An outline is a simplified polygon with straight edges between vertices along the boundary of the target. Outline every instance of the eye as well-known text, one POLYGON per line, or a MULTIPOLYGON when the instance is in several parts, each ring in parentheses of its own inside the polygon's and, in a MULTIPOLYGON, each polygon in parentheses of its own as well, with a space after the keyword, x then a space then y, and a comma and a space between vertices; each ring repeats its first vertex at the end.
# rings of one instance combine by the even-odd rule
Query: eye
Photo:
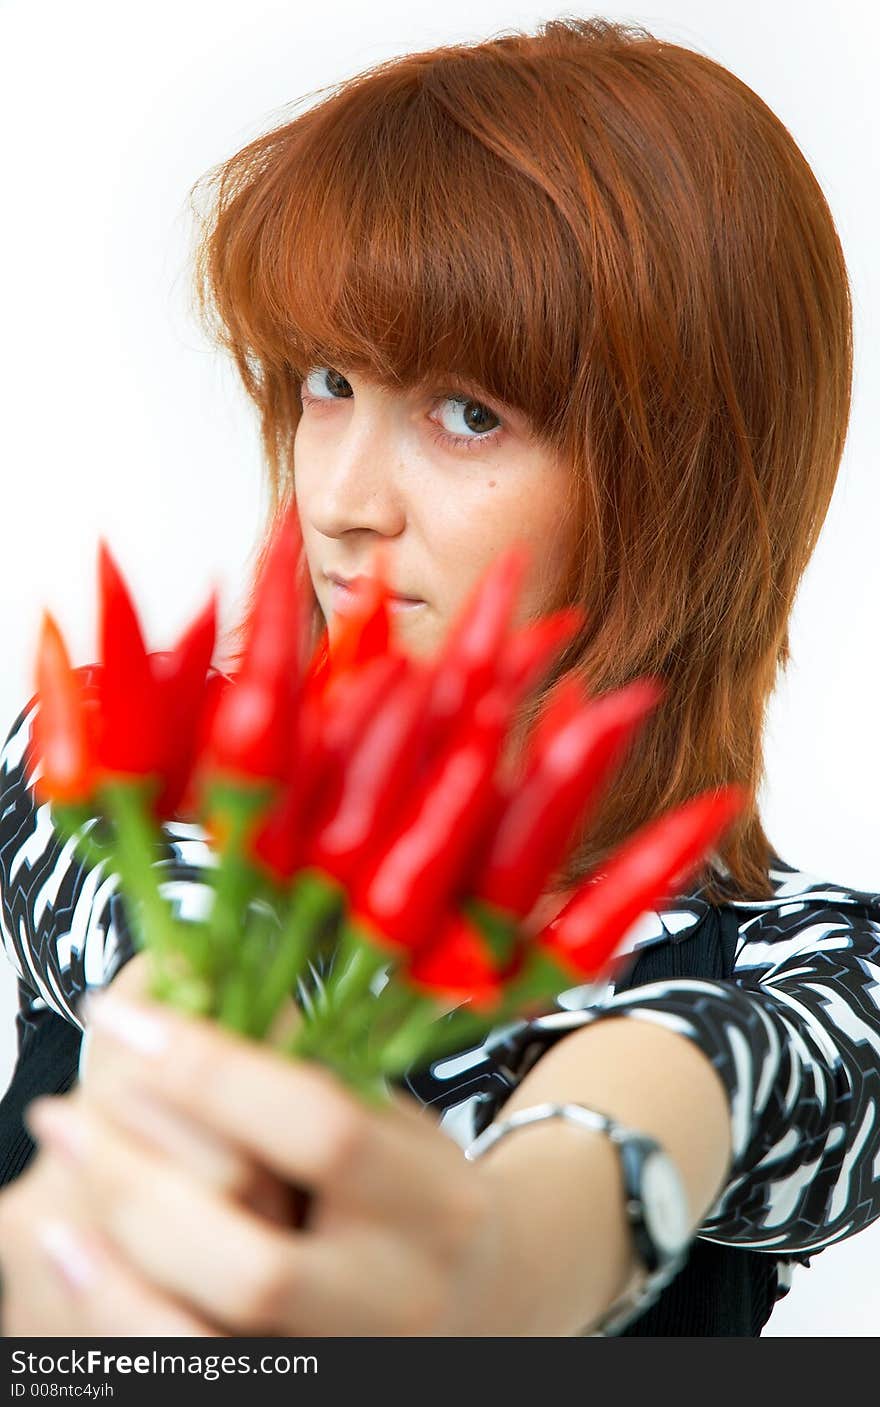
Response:
MULTIPOLYGON (((446 391, 434 398, 434 413, 427 418, 432 427, 431 434, 434 441, 454 451, 467 453, 485 448, 503 436, 504 428, 500 418, 487 404, 459 389, 446 391), (438 422, 434 417, 440 408, 447 423, 459 427, 459 431, 437 428, 438 422)), ((333 368, 322 366, 310 367, 300 384, 299 392, 302 405, 352 398, 354 393, 350 382, 333 368)))
POLYGON ((436 441, 453 449, 469 452, 495 442, 504 432, 499 416, 484 403, 457 392, 449 392, 440 397, 437 404, 440 408, 450 406, 454 409, 448 421, 474 433, 467 434, 453 433, 441 430, 433 435, 436 441), (487 418, 496 421, 496 425, 486 425, 487 418))
POLYGON ((300 385, 300 396, 303 403, 313 400, 323 400, 349 398, 354 394, 350 384, 342 375, 331 368, 318 366, 309 369, 300 385), (305 387, 307 394, 302 394, 305 387))

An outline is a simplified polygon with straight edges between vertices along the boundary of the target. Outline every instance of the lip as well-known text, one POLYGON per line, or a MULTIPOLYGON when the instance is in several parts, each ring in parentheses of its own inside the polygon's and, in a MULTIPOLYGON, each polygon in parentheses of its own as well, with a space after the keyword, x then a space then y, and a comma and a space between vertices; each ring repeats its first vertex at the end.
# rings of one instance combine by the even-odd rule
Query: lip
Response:
MULTIPOLYGON (((349 579, 330 573, 325 573, 325 577, 335 589, 335 596, 340 600, 351 597, 353 593, 353 583, 367 578, 359 576, 349 579)), ((425 604, 421 598, 413 598, 390 592, 390 604, 396 608, 412 607, 425 604)))

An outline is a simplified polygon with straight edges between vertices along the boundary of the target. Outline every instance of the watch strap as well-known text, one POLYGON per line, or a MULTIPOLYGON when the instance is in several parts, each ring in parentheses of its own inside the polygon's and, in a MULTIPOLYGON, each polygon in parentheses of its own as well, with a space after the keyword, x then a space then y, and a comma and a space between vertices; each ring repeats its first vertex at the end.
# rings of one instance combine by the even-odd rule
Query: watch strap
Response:
POLYGON ((576 1102, 545 1101, 519 1110, 488 1125, 465 1150, 464 1156, 471 1161, 481 1156, 502 1139, 519 1128, 555 1117, 607 1135, 616 1146, 623 1176, 627 1214, 640 1265, 623 1292, 608 1308, 593 1328, 584 1331, 581 1336, 602 1337, 618 1333, 650 1307, 685 1264, 689 1247, 684 1247, 677 1253, 662 1252, 651 1240, 643 1221, 634 1162, 625 1154, 628 1147, 639 1151, 662 1150, 656 1139, 628 1127, 606 1114, 576 1102))

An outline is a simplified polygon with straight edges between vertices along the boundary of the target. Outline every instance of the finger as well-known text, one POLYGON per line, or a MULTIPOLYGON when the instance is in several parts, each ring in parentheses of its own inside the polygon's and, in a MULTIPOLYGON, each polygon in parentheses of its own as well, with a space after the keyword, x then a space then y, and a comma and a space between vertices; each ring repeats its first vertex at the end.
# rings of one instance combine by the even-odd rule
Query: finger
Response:
POLYGON ((432 1235, 438 1201, 447 1203, 451 1175, 467 1204, 468 1179, 458 1176, 463 1161, 460 1148, 437 1127, 436 1120, 426 1110, 405 1108, 401 1098, 382 1110, 365 1105, 333 1072, 314 1061, 293 1060, 206 1020, 177 1012, 162 1003, 124 1002, 105 991, 91 1002, 91 1023, 118 1044, 117 1066, 128 1086, 141 1088, 206 1124, 289 1182, 345 1200, 353 1206, 368 1207, 393 1223, 407 1224, 415 1234, 432 1235))
POLYGON ((277 1296, 275 1319, 280 1322, 279 1333, 309 1337, 342 1336, 430 1336, 443 1331, 444 1305, 442 1296, 444 1280, 424 1248, 369 1217, 345 1212, 337 1217, 334 1225, 322 1226, 320 1235, 304 1238, 309 1252, 307 1269, 301 1265, 299 1274, 290 1279, 277 1296))
MULTIPOLYGON (((76 1093, 96 1102, 103 1112, 130 1133, 147 1144, 161 1149, 221 1194, 230 1196, 279 1224, 300 1224, 305 1210, 305 1195, 281 1182, 261 1165, 245 1156, 205 1126, 175 1112, 168 1104, 148 1097, 132 1099, 114 1057, 119 1048, 99 1030, 88 1029, 89 1049, 76 1093)), ((153 970, 152 955, 147 950, 130 957, 112 978, 114 993, 149 1001, 153 970)))
POLYGON ((0 1200, 0 1279, 2 1283, 2 1338, 35 1336, 70 1337, 83 1329, 74 1298, 46 1256, 35 1251, 33 1238, 36 1219, 47 1213, 60 1213, 71 1209, 69 1179, 59 1161, 38 1151, 21 1174, 3 1190, 0 1200))
POLYGON ((433 1335, 442 1330, 444 1280, 423 1248, 368 1216, 345 1212, 318 1234, 299 1238, 304 1246, 294 1274, 289 1270, 276 1286, 272 1315, 279 1334, 316 1338, 339 1337, 382 1337, 402 1335, 433 1335))
POLYGON ((144 1091, 139 1091, 133 1100, 115 1105, 111 1113, 113 1120, 143 1144, 163 1153, 196 1180, 208 1186, 219 1196, 224 1196, 281 1225, 296 1225, 300 1223, 304 1198, 298 1189, 288 1186, 268 1170, 208 1130, 196 1128, 192 1120, 144 1091))
POLYGON ((137 1276, 87 1222, 86 1214, 72 1187, 69 1165, 45 1150, 39 1150, 25 1171, 4 1193, 0 1230, 0 1268, 2 1275, 2 1333, 4 1337, 77 1337, 83 1334, 125 1336, 220 1336, 219 1328, 193 1314, 186 1306, 167 1299, 137 1276))
POLYGON ((79 1095, 143 1148, 160 1151, 197 1180, 212 1188, 217 1194, 225 1196, 280 1224, 299 1224, 303 1199, 297 1199, 295 1190, 219 1136, 144 1090, 128 1090, 112 1098, 114 1091, 103 1088, 96 1094, 80 1088, 79 1095))
POLYGON ((306 1282, 308 1254, 302 1235, 276 1227, 221 1197, 158 1154, 139 1146, 85 1102, 74 1110, 66 1097, 36 1100, 25 1116, 40 1144, 67 1162, 73 1186, 70 1194, 83 1209, 83 1217, 108 1240, 134 1272, 162 1294, 183 1303, 212 1322, 255 1333, 274 1333, 279 1305, 287 1299, 290 1284, 306 1282))
POLYGON ((68 1313, 77 1323, 76 1333, 99 1336, 170 1337, 218 1337, 227 1335, 185 1307, 167 1298, 133 1272, 111 1245, 93 1230, 64 1217, 50 1216, 36 1221, 31 1232, 34 1255, 45 1261, 68 1297, 68 1313))
MULTIPOLYGON (((84 1255, 75 1247, 70 1255, 64 1230, 49 1246, 64 1257, 59 1270, 72 1297, 73 1332, 131 1333, 139 1298, 146 1293, 159 1303, 151 1311, 153 1319, 177 1311, 181 1301, 187 1317, 199 1323, 221 1325, 236 1335, 429 1335, 437 1331, 442 1305, 437 1271, 415 1245, 404 1242, 367 1217, 335 1216, 320 1238, 298 1237, 296 1245, 276 1234, 272 1243, 253 1238, 230 1217, 215 1221, 212 1208, 178 1199, 154 1169, 122 1169, 126 1151, 112 1148, 113 1133, 90 1126, 86 1134, 91 1156, 100 1161, 97 1177, 86 1172, 77 1180, 76 1197, 82 1200, 81 1220, 85 1224, 97 1206, 105 1217, 124 1195, 125 1215, 113 1214, 90 1234, 84 1255), (118 1328, 106 1327, 108 1310, 99 1291, 101 1274, 89 1266, 93 1246, 99 1266, 104 1255, 110 1260, 108 1282, 117 1283, 112 1271, 118 1268, 125 1277, 117 1313, 118 1328), (80 1308, 81 1287, 94 1293, 95 1328, 86 1305, 80 1308), (157 1225, 157 1208, 173 1235, 163 1238, 157 1225)), ((161 1328, 162 1333, 194 1331, 161 1328)), ((41 1151, 44 1162, 55 1155, 41 1151)))
MULTIPOLYGON (((219 1190, 245 1195, 248 1178, 245 1161, 223 1140, 206 1128, 179 1118, 167 1106, 150 1099, 140 1100, 136 1114, 131 1098, 125 1097, 125 1086, 114 1058, 115 1047, 99 1030, 94 1031, 87 1026, 89 1045, 86 1061, 80 1063, 80 1076, 77 1094, 96 1101, 104 1112, 132 1133, 176 1156, 195 1173, 219 1190)), ((136 953, 113 976, 113 990, 131 998, 148 1000, 152 973, 151 953, 136 953)))

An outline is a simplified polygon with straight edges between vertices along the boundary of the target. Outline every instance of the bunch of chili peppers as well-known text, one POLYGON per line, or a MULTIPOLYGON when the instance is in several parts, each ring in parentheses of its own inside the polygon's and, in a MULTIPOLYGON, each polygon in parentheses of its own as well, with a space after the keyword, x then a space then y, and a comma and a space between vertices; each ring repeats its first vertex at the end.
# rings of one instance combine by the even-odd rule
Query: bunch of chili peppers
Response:
POLYGON ((556 918, 535 935, 524 924, 664 689, 648 676, 596 699, 565 674, 555 685, 515 767, 502 764, 518 710, 583 621, 574 607, 514 629, 511 622, 528 560, 518 545, 497 559, 475 588, 435 660, 416 661, 396 649, 383 554, 378 577, 360 588, 331 645, 326 631, 309 659, 307 645, 311 607, 295 505, 279 519, 253 592, 238 672, 227 676, 211 668, 216 632, 216 593, 170 652, 148 652, 132 596, 105 542, 99 548, 100 661, 96 680, 73 668, 58 625, 44 613, 37 657, 38 708, 30 739, 35 794, 87 863, 106 863, 118 874, 136 945, 150 953, 152 994, 294 1055, 325 1061, 367 1098, 388 1099, 388 1080, 439 1055, 474 1044, 494 1026, 545 1007, 565 988, 601 980, 626 960, 619 944, 639 915, 691 875, 745 803, 735 784, 704 793, 640 829, 579 887, 556 918), (203 873, 213 892, 209 914, 199 922, 178 918, 159 888, 164 823, 195 816, 204 823, 215 860, 203 873), (283 1020, 320 950, 331 954, 330 968, 291 1023, 283 1020))

